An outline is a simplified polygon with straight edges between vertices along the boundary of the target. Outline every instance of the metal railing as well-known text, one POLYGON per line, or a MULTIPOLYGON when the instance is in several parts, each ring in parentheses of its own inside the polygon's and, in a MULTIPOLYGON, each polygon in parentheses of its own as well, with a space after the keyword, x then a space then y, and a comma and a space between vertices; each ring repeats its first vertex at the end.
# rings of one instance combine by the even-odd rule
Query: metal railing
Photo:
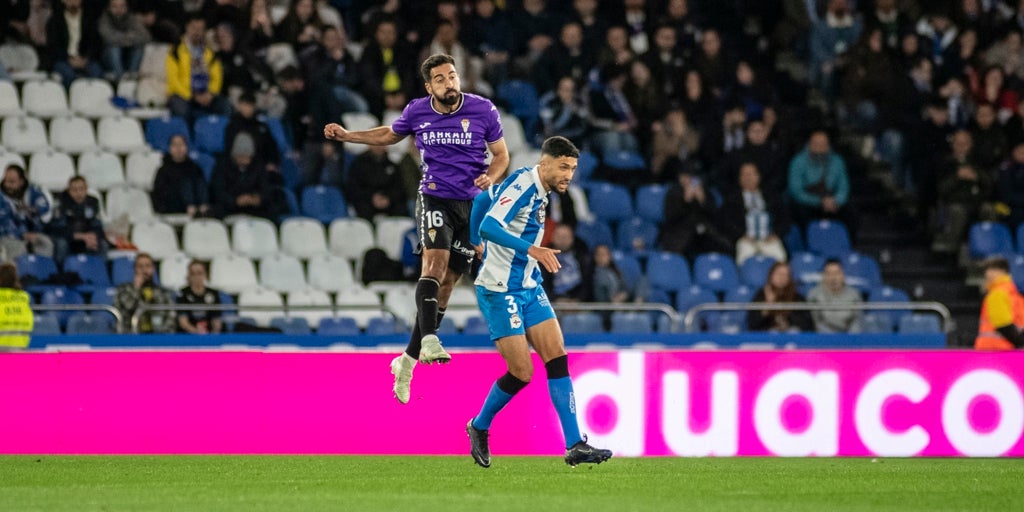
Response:
POLYGON ((110 313, 115 318, 115 328, 117 333, 122 333, 123 331, 121 326, 124 316, 118 309, 110 305, 98 304, 32 304, 30 309, 34 312, 47 312, 90 311, 101 311, 110 313))
POLYGON ((682 317, 677 310, 666 304, 658 303, 553 303, 552 306, 559 313, 570 313, 586 311, 636 312, 644 312, 644 311, 661 313, 668 317, 672 325, 677 325, 682 317))
POLYGON ((349 310, 355 310, 376 311, 389 314, 396 318, 402 318, 396 312, 384 305, 303 305, 299 306, 277 305, 255 305, 217 304, 140 304, 130 319, 131 332, 137 332, 140 319, 143 314, 151 312, 173 311, 177 312, 190 311, 230 311, 239 316, 252 312, 279 312, 286 316, 293 312, 323 312, 330 311, 333 316, 338 316, 338 311, 349 310))
POLYGON ((705 303, 694 306, 685 314, 683 322, 686 332, 690 332, 698 315, 703 312, 716 311, 760 311, 764 310, 785 311, 839 311, 843 310, 880 311, 903 311, 907 310, 928 311, 938 314, 941 320, 942 332, 947 333, 952 330, 952 317, 948 308, 942 303, 931 301, 921 302, 869 302, 832 304, 797 302, 779 303, 750 302, 746 303, 727 302, 723 303, 705 303))

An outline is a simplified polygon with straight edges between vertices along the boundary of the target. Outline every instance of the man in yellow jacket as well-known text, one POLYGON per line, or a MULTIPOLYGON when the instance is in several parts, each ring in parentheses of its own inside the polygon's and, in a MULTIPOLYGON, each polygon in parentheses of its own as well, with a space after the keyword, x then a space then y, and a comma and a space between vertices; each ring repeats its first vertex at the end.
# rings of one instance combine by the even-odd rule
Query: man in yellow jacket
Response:
POLYGON ((205 20, 196 13, 187 20, 181 42, 171 49, 166 58, 166 66, 168 99, 167 106, 172 115, 184 118, 191 124, 192 120, 203 115, 212 114, 228 115, 231 106, 221 92, 223 84, 223 69, 213 50, 205 45, 204 38, 206 27, 205 20))
POLYGON ((975 344, 975 349, 988 350, 1011 350, 1015 348, 1024 348, 1024 336, 1020 330, 1024 325, 1024 298, 1018 291, 1011 277, 1008 261, 1002 257, 993 257, 982 262, 987 293, 983 301, 979 321, 979 329, 975 344))
POLYGON ((26 348, 29 343, 30 334, 33 328, 33 316, 27 293, 20 289, 16 266, 11 262, 0 263, 0 351, 26 348))

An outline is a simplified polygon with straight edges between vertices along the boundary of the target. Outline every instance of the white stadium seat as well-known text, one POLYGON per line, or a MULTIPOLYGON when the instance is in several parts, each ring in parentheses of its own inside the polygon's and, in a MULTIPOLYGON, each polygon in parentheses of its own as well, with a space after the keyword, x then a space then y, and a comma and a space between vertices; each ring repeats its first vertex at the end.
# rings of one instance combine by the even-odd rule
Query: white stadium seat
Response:
POLYGON ((281 316, 283 308, 283 300, 279 293, 261 288, 253 288, 241 292, 238 299, 239 311, 240 316, 253 318, 259 326, 268 327, 272 318, 281 316), (258 311, 245 308, 248 306, 280 306, 277 310, 258 311))
POLYGON ((367 249, 375 245, 375 241, 372 224, 367 220, 360 217, 346 217, 333 220, 328 228, 330 252, 354 262, 361 260, 367 249))
POLYGON ((264 288, 283 293, 301 290, 308 287, 301 262, 296 257, 285 254, 276 254, 260 258, 259 265, 260 284, 264 288))
POLYGON ((139 119, 123 116, 104 117, 99 120, 97 129, 98 145, 107 150, 120 154, 126 154, 146 148, 142 127, 139 119))
POLYGON ((286 297, 286 301, 289 307, 298 306, 325 306, 321 309, 302 311, 289 311, 288 315, 292 317, 301 317, 306 319, 307 323, 313 326, 317 326, 322 318, 328 318, 333 316, 331 299, 326 292, 309 288, 306 288, 301 290, 289 292, 286 297))
POLYGON ((234 252, 251 258, 259 258, 279 253, 277 230, 273 223, 266 219, 253 217, 246 217, 236 221, 231 228, 232 247, 234 252))
POLYGON ((308 260, 308 282, 312 288, 332 293, 337 293, 344 289, 354 286, 356 282, 350 262, 339 256, 325 253, 313 256, 308 260))
POLYGON ((360 286, 355 286, 350 288, 343 290, 337 294, 335 302, 338 307, 338 315, 350 317, 356 320, 357 325, 361 328, 365 328, 371 318, 378 318, 383 316, 380 299, 377 294, 360 286))
POLYGON ((385 251, 389 257, 394 260, 400 260, 405 236, 408 230, 415 227, 415 221, 410 217, 395 216, 393 217, 378 217, 375 222, 376 228, 376 245, 385 251))
POLYGON ((115 187, 125 185, 124 172, 122 161, 118 155, 97 149, 80 154, 78 165, 78 174, 86 179, 90 189, 105 191, 115 187))
POLYGON ((34 116, 48 119, 70 113, 68 102, 64 87, 60 82, 53 80, 39 80, 25 83, 22 90, 22 108, 29 114, 34 116))
POLYGON ((127 217, 131 224, 154 218, 153 208, 149 194, 142 190, 128 186, 116 186, 106 192, 107 219, 115 220, 123 216, 127 217))
POLYGON ((7 81, 0 81, 0 116, 4 117, 11 116, 18 116, 24 113, 22 109, 19 94, 13 82, 7 81))
POLYGON ((193 257, 201 259, 211 259, 217 256, 229 254, 231 250, 227 228, 221 221, 213 219, 194 219, 189 221, 184 225, 182 239, 182 246, 185 253, 193 257))
POLYGON ((74 163, 69 154, 51 150, 44 150, 33 153, 29 158, 28 163, 27 174, 30 181, 37 184, 43 188, 52 192, 62 192, 67 188, 69 180, 75 175, 74 163))
POLYGON ((41 119, 29 116, 4 117, 0 130, 0 144, 12 152, 24 154, 45 150, 49 147, 45 125, 41 119))
POLYGON ((149 219, 133 225, 131 233, 131 241, 141 251, 149 253, 157 260, 162 260, 181 252, 177 236, 172 226, 157 219, 149 219))
MULTIPOLYGON (((342 124, 346 129, 351 131, 366 130, 381 126, 380 121, 373 114, 357 112, 348 112, 342 114, 341 118, 342 124)), ((363 144, 345 144, 345 152, 356 155, 367 151, 367 145, 363 144)))
POLYGON ((319 220, 305 217, 293 217, 285 220, 280 226, 281 250, 286 253, 301 259, 308 259, 316 255, 322 254, 327 252, 326 238, 323 225, 319 220))
POLYGON ((191 258, 183 253, 176 253, 167 256, 160 261, 159 272, 160 281, 161 285, 172 290, 177 290, 187 285, 187 268, 191 258))
POLYGON ((210 265, 210 286, 231 294, 237 294, 245 290, 259 287, 255 266, 251 260, 243 256, 232 254, 226 254, 212 258, 210 265))
POLYGON ((122 113, 110 102, 114 95, 114 89, 105 79, 79 78, 73 81, 69 89, 69 104, 71 111, 78 115, 94 119, 109 116, 115 116, 122 113))
POLYGON ((152 190, 156 174, 162 164, 164 155, 157 151, 150 149, 145 149, 128 154, 125 165, 126 181, 132 186, 148 191, 152 190))
POLYGON ((50 120, 49 137, 51 145, 58 150, 73 154, 77 154, 97 149, 97 145, 95 133, 92 123, 87 119, 71 115, 63 115, 50 120))

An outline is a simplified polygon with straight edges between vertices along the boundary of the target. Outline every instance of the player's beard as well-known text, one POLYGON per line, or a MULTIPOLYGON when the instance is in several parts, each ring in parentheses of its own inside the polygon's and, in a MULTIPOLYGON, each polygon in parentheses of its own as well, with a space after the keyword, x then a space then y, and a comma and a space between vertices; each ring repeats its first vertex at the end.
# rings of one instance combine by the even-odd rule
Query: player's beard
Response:
POLYGON ((450 90, 446 91, 444 95, 437 97, 438 102, 444 105, 449 107, 453 106, 457 104, 460 98, 461 94, 456 90, 450 90), (453 93, 450 96, 449 93, 453 93))

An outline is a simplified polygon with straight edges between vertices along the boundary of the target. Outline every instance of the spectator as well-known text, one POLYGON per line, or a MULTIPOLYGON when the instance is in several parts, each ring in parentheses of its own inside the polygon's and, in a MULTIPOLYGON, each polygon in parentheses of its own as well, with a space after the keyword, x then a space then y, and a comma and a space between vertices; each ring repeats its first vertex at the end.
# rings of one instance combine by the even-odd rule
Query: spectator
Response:
POLYGON ((269 65, 254 54, 251 49, 238 44, 237 30, 235 25, 225 22, 217 25, 215 31, 215 37, 218 49, 215 57, 222 67, 223 82, 221 88, 227 97, 235 97, 243 91, 250 90, 260 90, 268 88, 273 76, 273 72, 269 65))
POLYGON ((668 101, 680 101, 683 96, 683 86, 686 69, 686 59, 683 53, 683 48, 678 42, 678 32, 672 25, 664 24, 658 26, 655 30, 653 39, 654 45, 651 49, 640 57, 650 70, 656 87, 661 97, 668 101))
POLYGON ((943 61, 936 74, 939 81, 943 82, 951 78, 965 78, 973 81, 977 80, 979 72, 985 67, 981 57, 978 53, 979 49, 977 32, 969 29, 960 33, 955 44, 948 48, 943 57, 943 61))
POLYGON ((790 197, 794 202, 796 218, 803 225, 812 220, 824 218, 830 218, 842 221, 853 236, 855 229, 847 205, 849 197, 849 185, 845 162, 841 156, 835 153, 831 149, 828 135, 822 129, 811 134, 807 147, 793 158, 789 166, 788 188, 790 197))
POLYGON ((652 126, 653 135, 650 167, 655 181, 662 182, 670 181, 686 168, 686 164, 691 163, 696 156, 700 147, 701 141, 700 133, 689 123, 685 111, 678 108, 674 108, 665 113, 664 117, 652 126))
POLYGON ((624 12, 624 19, 629 32, 630 45, 634 52, 639 55, 647 52, 651 46, 649 38, 650 26, 651 22, 648 17, 646 0, 626 0, 623 2, 624 12))
POLYGON ((373 221, 377 215, 394 216, 406 216, 410 214, 406 209, 406 199, 402 182, 402 176, 398 165, 388 158, 388 146, 377 146, 369 145, 367 150, 355 158, 349 170, 347 195, 358 216, 373 221))
POLYGON ((1020 95, 1006 84, 1006 77, 1002 68, 997 65, 990 65, 984 72, 980 80, 978 80, 973 90, 975 101, 979 104, 992 104, 996 110, 998 119, 1005 121, 1015 112, 1017 104, 1020 100, 1020 95))
POLYGON ((768 82, 759 78, 759 72, 749 60, 741 59, 736 62, 734 80, 723 92, 723 99, 726 104, 733 105, 742 105, 746 119, 762 117, 764 110, 776 102, 777 98, 774 90, 768 82))
POLYGON ((735 67, 730 56, 723 49, 721 35, 716 29, 710 28, 702 32, 700 50, 695 57, 694 68, 698 70, 710 92, 717 97, 721 97, 722 93, 729 84, 735 67))
POLYGON ((983 56, 985 64, 1001 68, 1005 77, 1013 81, 1024 79, 1024 46, 1022 46, 1022 36, 1020 30, 1009 30, 1001 41, 994 45, 986 51, 983 56))
POLYGON ((719 100, 706 88, 705 78, 696 70, 689 70, 685 76, 684 91, 681 105, 691 125, 702 131, 721 121, 719 100))
POLYGON ((810 59, 809 70, 811 82, 824 96, 830 102, 834 97, 836 86, 834 79, 836 72, 841 67, 841 59, 859 38, 862 28, 861 20, 855 16, 848 6, 848 0, 829 0, 825 15, 812 25, 810 37, 810 59))
POLYGON ((722 182, 723 190, 733 189, 738 182, 740 168, 745 163, 754 163, 760 175, 761 188, 772 196, 781 195, 785 189, 787 179, 785 155, 779 144, 770 138, 770 129, 761 117, 748 120, 746 128, 746 137, 743 146, 731 152, 723 163, 724 167, 718 174, 718 179, 722 182))
POLYGON ((460 70, 460 77, 464 91, 485 96, 493 96, 494 91, 491 85, 484 80, 483 75, 479 61, 471 56, 467 48, 459 40, 459 26, 457 22, 446 19, 442 19, 437 25, 432 39, 420 54, 423 60, 433 54, 444 54, 452 56, 455 61, 456 69, 460 70))
POLYGON ((727 105, 723 115, 715 122, 702 128, 702 141, 700 153, 700 159, 705 168, 712 168, 718 163, 723 161, 732 153, 742 148, 745 143, 745 127, 747 120, 746 110, 743 104, 738 102, 727 105))
POLYGON ((1007 158, 1009 151, 1008 143, 1002 127, 997 123, 995 110, 991 104, 983 103, 976 107, 974 123, 970 130, 974 142, 973 153, 975 160, 983 172, 991 175, 1003 160, 1007 158))
POLYGON ((178 43, 181 37, 181 28, 184 24, 186 17, 183 2, 175 0, 137 0, 132 2, 132 10, 137 13, 142 22, 155 41, 174 45, 178 43))
POLYGON ((570 76, 576 81, 584 81, 594 63, 593 54, 587 53, 583 45, 583 31, 579 23, 572 21, 562 26, 559 40, 545 51, 534 65, 532 75, 533 81, 541 94, 554 90, 561 76, 570 76))
POLYGON ((634 61, 630 64, 629 79, 624 86, 623 92, 637 120, 637 124, 634 131, 643 152, 648 152, 651 144, 651 128, 653 123, 665 113, 666 103, 653 82, 649 68, 643 62, 634 61))
POLYGON ((932 4, 928 12, 919 22, 916 28, 917 33, 927 42, 927 48, 933 61, 937 65, 941 64, 942 56, 951 45, 955 42, 958 31, 948 13, 941 4, 932 4))
POLYGON ((248 134, 254 142, 256 149, 255 160, 264 164, 264 170, 271 172, 277 172, 280 166, 281 158, 280 152, 267 124, 257 117, 256 97, 251 91, 246 91, 239 96, 236 110, 225 127, 224 140, 225 147, 230 148, 239 134, 244 133, 248 134))
POLYGON ((789 219, 779 195, 762 191, 760 173, 756 164, 748 162, 741 165, 738 178, 739 187, 725 197, 721 213, 722 231, 734 241, 736 252, 736 262, 739 266, 748 258, 757 255, 767 256, 779 261, 786 261, 786 251, 779 234, 787 234, 789 227, 789 219))
POLYGON ((621 25, 613 25, 608 27, 604 35, 604 44, 599 48, 596 66, 597 70, 604 69, 608 66, 613 65, 625 65, 631 62, 637 56, 629 45, 629 41, 627 28, 621 25))
POLYGON ((866 13, 865 26, 878 27, 882 32, 884 44, 891 49, 895 49, 899 46, 901 34, 910 32, 914 26, 908 14, 899 10, 898 0, 876 0, 874 10, 866 13))
POLYGON ((179 312, 177 318, 177 327, 179 331, 192 334, 220 334, 223 330, 222 312, 218 310, 204 310, 196 307, 206 305, 221 305, 220 291, 207 286, 207 280, 208 272, 206 263, 198 260, 192 260, 188 266, 187 285, 179 291, 176 303, 189 307, 179 312))
POLYGON ((56 9, 47 22, 47 43, 54 72, 60 75, 65 88, 69 87, 76 77, 99 78, 102 74, 102 69, 98 61, 102 48, 102 43, 98 32, 96 14, 83 7, 83 0, 61 0, 64 9, 56 9))
POLYGON ((280 91, 286 103, 286 107, 282 117, 282 123, 291 147, 299 149, 306 149, 307 143, 320 142, 320 137, 311 137, 314 126, 318 128, 326 124, 326 118, 314 117, 325 115, 311 110, 310 96, 306 81, 299 69, 294 66, 288 66, 279 73, 278 80, 280 91))
POLYGON ((677 183, 669 187, 664 200, 664 217, 659 232, 659 246, 664 250, 678 253, 691 258, 702 252, 715 252, 730 253, 733 246, 728 239, 718 231, 716 217, 717 213, 711 197, 706 193, 702 179, 688 169, 678 175, 677 183))
POLYGON ((502 83, 508 79, 510 59, 514 44, 513 39, 512 26, 504 10, 496 7, 494 0, 475 0, 473 13, 466 22, 462 31, 462 41, 471 54, 483 60, 484 66, 483 74, 485 79, 490 83, 496 85, 502 83))
MULTIPOLYGON (((303 186, 316 185, 332 186, 344 191, 346 183, 345 162, 345 154, 342 143, 330 140, 326 140, 307 149, 303 156, 303 186)), ((418 187, 419 178, 422 174, 417 166, 416 173, 416 187, 418 187)))
POLYGON ((30 297, 22 288, 18 275, 17 266, 11 262, 1 262, 0 267, 0 305, 5 313, 0 318, 0 352, 28 348, 34 319, 30 304, 30 297))
MULTIPOLYGON (((132 318, 142 305, 173 305, 173 292, 158 285, 155 280, 155 266, 153 258, 148 253, 140 253, 135 256, 134 269, 134 276, 132 281, 124 283, 117 287, 114 303, 114 307, 122 313, 122 327, 125 332, 132 332, 132 318)), ((137 326, 137 333, 173 333, 176 327, 174 311, 168 310, 148 312, 141 314, 137 326)))
POLYGON ((930 199, 928 207, 934 207, 938 189, 938 185, 949 177, 957 174, 960 167, 966 164, 971 165, 975 170, 979 169, 975 155, 973 138, 969 131, 964 129, 953 132, 948 143, 949 151, 944 153, 937 161, 934 169, 930 169, 929 181, 925 181, 922 185, 921 195, 930 199))
POLYGON ((114 82, 119 81, 124 72, 137 73, 142 60, 144 47, 151 39, 148 31, 139 18, 129 11, 127 0, 110 0, 107 8, 99 18, 98 31, 103 43, 103 60, 107 70, 112 73, 114 82))
POLYGON ((544 52, 555 43, 563 20, 551 9, 547 0, 522 0, 519 8, 509 12, 513 28, 514 48, 514 56, 522 70, 529 70, 544 52))
POLYGON ((621 272, 616 265, 613 259, 611 249, 606 245, 601 244, 596 246, 593 253, 594 268, 593 279, 593 298, 594 302, 615 303, 624 303, 630 299, 630 286, 625 281, 621 272))
POLYGON ((560 267, 557 273, 551 273, 542 269, 543 285, 550 299, 555 302, 584 302, 590 300, 593 290, 593 264, 589 251, 584 242, 576 237, 573 228, 565 224, 560 224, 555 227, 549 247, 561 251, 557 256, 560 267))
POLYGON ((151 195, 154 211, 161 214, 186 214, 191 218, 210 214, 208 186, 202 170, 188 155, 189 149, 184 135, 176 134, 169 139, 169 152, 164 155, 162 164, 156 174, 151 195))
POLYGON ((996 199, 1004 205, 1004 210, 1009 211, 1005 221, 1014 229, 1024 221, 1024 140, 1014 146, 1010 159, 1001 166, 997 175, 996 199))
POLYGON ((572 3, 572 19, 581 26, 583 34, 583 49, 589 54, 596 57, 603 42, 608 29, 608 25, 607 16, 603 16, 599 9, 599 4, 598 0, 574 0, 572 3))
POLYGON ((12 260, 18 256, 27 252, 51 257, 55 254, 53 241, 43 233, 45 224, 49 222, 52 215, 52 201, 50 195, 38 186, 28 182, 23 167, 10 163, 5 170, 2 182, 2 197, 0 197, 0 259, 12 260))
POLYGON ((402 92, 408 98, 418 97, 423 95, 422 82, 416 78, 417 63, 413 61, 417 55, 399 39, 397 21, 391 18, 382 18, 372 30, 373 37, 365 47, 359 65, 359 74, 362 78, 361 92, 369 105, 369 111, 379 118, 384 110, 384 96, 389 93, 402 92))
MULTIPOLYGON (((965 162, 957 166, 955 173, 948 176, 940 183, 938 191, 938 200, 935 218, 935 234, 932 244, 932 250, 941 253, 952 254, 957 252, 965 238, 969 226, 979 219, 984 205, 990 195, 991 182, 983 173, 979 173, 975 167, 969 163, 965 162)), ((1007 163, 1007 169, 1024 166, 1024 144, 1019 152, 1015 147, 1014 159, 1007 163), (1016 163, 1017 157, 1021 157, 1021 164, 1016 163)))
POLYGON ((240 214, 275 219, 278 210, 272 203, 272 187, 263 163, 255 160, 256 152, 254 139, 247 133, 241 133, 235 137, 229 156, 219 159, 211 177, 210 191, 213 215, 219 218, 240 214))
MULTIPOLYGON (((811 316, 806 310, 771 310, 767 309, 759 310, 752 309, 747 312, 747 326, 750 331, 791 332, 809 332, 814 328, 811 316)), ((805 303, 804 297, 797 292, 791 269, 787 263, 777 261, 769 270, 767 282, 753 297, 752 302, 768 304, 783 303, 805 303)))
MULTIPOLYGON (((862 298, 859 292, 846 284, 844 270, 842 264, 838 259, 830 258, 825 263, 822 270, 822 279, 820 283, 809 291, 807 298, 808 303, 833 305, 850 304, 859 304, 863 302, 862 298)), ((836 333, 861 333, 863 311, 858 309, 811 310, 811 316, 814 322, 816 332, 825 334, 836 333)))
POLYGON ((185 32, 180 42, 166 57, 168 96, 167 106, 173 115, 185 118, 191 126, 193 119, 210 114, 227 115, 230 108, 226 98, 221 95, 223 83, 223 68, 221 62, 217 59, 213 50, 204 44, 205 20, 200 16, 193 13, 185 24, 185 32))
POLYGON ((359 91, 362 83, 356 59, 347 49, 347 38, 343 31, 333 26, 324 27, 323 36, 319 44, 310 48, 303 56, 302 62, 306 77, 313 83, 313 94, 316 104, 314 109, 324 111, 329 119, 339 119, 342 114, 348 112, 369 112, 369 104, 359 91))
POLYGON ((265 60, 268 47, 274 42, 274 28, 269 4, 271 0, 251 0, 243 17, 248 22, 241 26, 240 47, 252 52, 258 57, 265 60))
POLYGON ((1024 97, 1018 101, 1014 114, 1009 118, 1004 126, 1008 145, 1011 148, 1024 141, 1024 97))
POLYGON ((319 42, 322 35, 321 31, 324 24, 320 18, 314 0, 291 0, 286 15, 274 28, 274 33, 278 42, 289 43, 296 55, 300 55, 306 50, 319 42))
POLYGON ((98 199, 88 194, 88 187, 85 177, 76 176, 69 179, 68 188, 59 197, 50 226, 50 230, 54 238, 56 260, 61 263, 67 255, 84 253, 98 255, 105 260, 108 244, 105 236, 103 224, 100 218, 100 207, 98 199))
POLYGON ((602 155, 622 151, 639 151, 639 144, 634 133, 639 121, 624 93, 625 84, 629 78, 629 68, 624 65, 609 65, 600 70, 600 83, 592 87, 589 93, 593 134, 591 140, 591 146, 600 149, 602 155))
POLYGON ((874 136, 878 130, 879 106, 877 100, 886 96, 889 88, 895 81, 895 63, 889 51, 884 45, 882 28, 874 27, 866 30, 859 41, 850 51, 842 70, 843 82, 840 88, 840 100, 837 108, 839 119, 860 134, 874 136))
POLYGON ((569 139, 578 147, 582 146, 587 135, 590 115, 586 105, 578 90, 577 83, 572 77, 564 76, 558 80, 557 89, 547 92, 539 98, 539 112, 541 137, 545 139, 555 135, 560 135, 569 139))

